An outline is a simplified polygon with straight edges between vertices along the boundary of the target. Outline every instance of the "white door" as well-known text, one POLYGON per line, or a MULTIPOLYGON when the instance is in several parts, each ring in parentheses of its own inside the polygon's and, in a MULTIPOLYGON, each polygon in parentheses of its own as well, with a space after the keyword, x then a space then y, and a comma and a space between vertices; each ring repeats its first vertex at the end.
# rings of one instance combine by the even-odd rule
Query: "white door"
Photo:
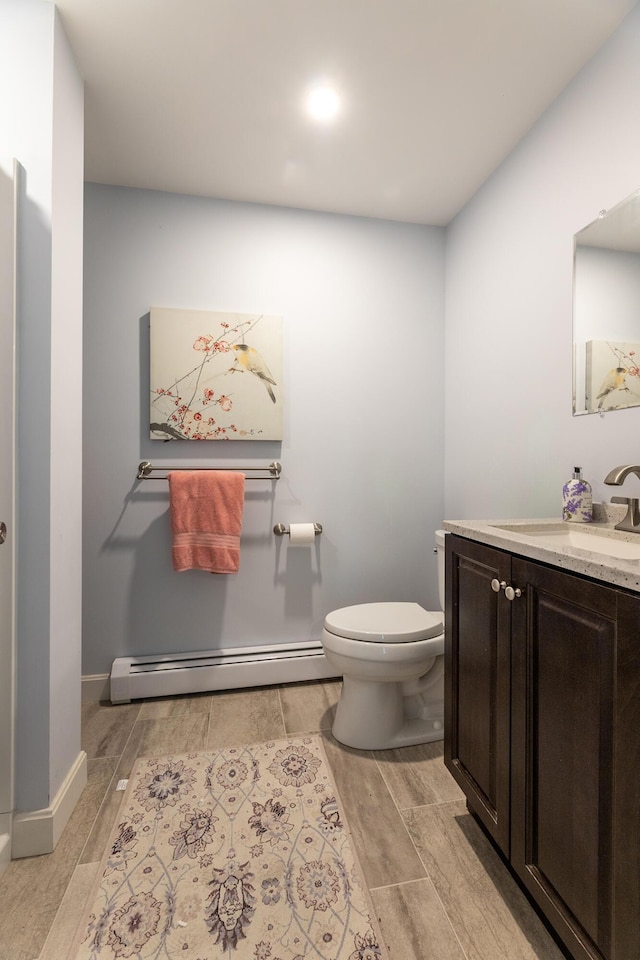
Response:
POLYGON ((11 857, 11 819, 14 795, 13 776, 14 767, 15 705, 15 521, 14 488, 15 462, 15 302, 16 252, 16 187, 21 169, 16 162, 12 176, 0 167, 0 874, 11 857))

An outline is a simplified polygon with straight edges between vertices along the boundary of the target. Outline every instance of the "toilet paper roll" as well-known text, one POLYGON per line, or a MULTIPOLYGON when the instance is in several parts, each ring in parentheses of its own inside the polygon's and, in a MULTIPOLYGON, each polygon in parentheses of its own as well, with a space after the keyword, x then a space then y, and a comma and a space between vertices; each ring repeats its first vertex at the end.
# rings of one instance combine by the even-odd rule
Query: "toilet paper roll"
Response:
POLYGON ((292 523, 289 527, 289 546, 303 546, 315 543, 315 532, 314 523, 292 523))

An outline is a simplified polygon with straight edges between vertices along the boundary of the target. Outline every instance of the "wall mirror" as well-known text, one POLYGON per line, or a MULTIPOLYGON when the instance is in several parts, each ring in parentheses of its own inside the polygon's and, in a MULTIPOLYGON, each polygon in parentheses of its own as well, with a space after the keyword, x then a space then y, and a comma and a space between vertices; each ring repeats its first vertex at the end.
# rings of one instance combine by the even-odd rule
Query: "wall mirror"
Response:
POLYGON ((640 405, 640 190, 608 211, 602 211, 598 218, 574 236, 573 332, 573 415, 605 412, 640 405))

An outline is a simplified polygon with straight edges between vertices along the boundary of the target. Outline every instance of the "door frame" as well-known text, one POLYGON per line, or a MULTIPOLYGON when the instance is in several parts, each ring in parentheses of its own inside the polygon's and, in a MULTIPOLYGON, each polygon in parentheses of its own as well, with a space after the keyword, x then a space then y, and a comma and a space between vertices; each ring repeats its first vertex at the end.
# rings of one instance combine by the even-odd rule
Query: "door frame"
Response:
POLYGON ((16 662, 16 507, 15 500, 16 442, 16 339, 18 211, 23 169, 15 159, 11 178, 5 171, 0 171, 3 179, 0 224, 0 355, 3 361, 0 394, 0 520, 6 524, 6 539, 0 546, 0 654, 0 875, 11 859, 11 839, 15 792, 16 662))

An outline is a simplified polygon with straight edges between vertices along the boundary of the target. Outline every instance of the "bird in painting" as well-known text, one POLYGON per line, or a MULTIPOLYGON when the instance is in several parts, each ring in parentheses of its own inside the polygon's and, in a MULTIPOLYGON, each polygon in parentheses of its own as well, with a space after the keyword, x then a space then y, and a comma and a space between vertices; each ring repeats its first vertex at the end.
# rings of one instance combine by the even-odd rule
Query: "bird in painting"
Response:
POLYGON ((625 376, 628 371, 623 367, 616 367, 609 371, 603 381, 596 399, 598 399, 598 409, 601 409, 606 397, 615 390, 622 389, 628 389, 625 385, 625 376))
POLYGON ((236 360, 240 367, 258 377, 263 383, 273 403, 276 403, 276 398, 271 385, 277 385, 260 353, 255 349, 245 344, 234 344, 232 348, 236 353, 236 360))

